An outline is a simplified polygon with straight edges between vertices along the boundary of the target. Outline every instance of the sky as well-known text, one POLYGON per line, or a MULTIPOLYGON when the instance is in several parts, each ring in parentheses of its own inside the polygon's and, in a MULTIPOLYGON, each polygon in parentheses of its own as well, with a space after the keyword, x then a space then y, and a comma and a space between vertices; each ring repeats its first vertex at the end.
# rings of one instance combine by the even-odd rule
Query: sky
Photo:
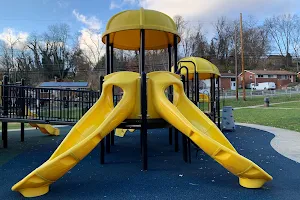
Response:
POLYGON ((154 9, 165 13, 172 17, 175 15, 181 15, 187 20, 193 22, 201 23, 204 29, 208 30, 207 37, 212 37, 210 30, 212 27, 212 23, 216 21, 218 17, 223 16, 231 20, 239 19, 239 14, 243 12, 243 16, 253 15, 260 23, 267 17, 275 15, 288 13, 293 14, 300 14, 299 8, 300 4, 300 0, 1 0, 0 13, 0 40, 7 40, 9 35, 13 38, 21 37, 21 41, 25 41, 32 32, 40 34, 46 31, 49 25, 60 23, 67 23, 70 27, 71 34, 80 36, 79 40, 89 43, 86 38, 91 38, 95 40, 99 40, 108 20, 115 14, 123 10, 132 9, 137 9, 142 6, 146 9, 154 9))

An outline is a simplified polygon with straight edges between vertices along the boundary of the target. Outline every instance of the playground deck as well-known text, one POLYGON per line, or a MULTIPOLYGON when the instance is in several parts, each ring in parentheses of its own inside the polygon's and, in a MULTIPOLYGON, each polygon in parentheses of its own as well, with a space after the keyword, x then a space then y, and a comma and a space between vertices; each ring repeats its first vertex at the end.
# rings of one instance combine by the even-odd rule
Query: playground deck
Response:
MULTIPOLYGON (((148 139, 149 169, 146 173, 141 171, 139 142, 140 138, 136 132, 130 133, 123 138, 116 138, 115 142, 116 146, 112 147, 110 154, 106 156, 106 165, 99 165, 99 148, 94 149, 91 153, 68 173, 50 187, 50 192, 39 199, 131 199, 244 199, 248 200, 252 199, 289 200, 300 199, 300 193, 298 187, 300 183, 300 164, 279 154, 271 147, 270 142, 274 136, 270 133, 249 128, 237 126, 237 131, 225 133, 225 134, 238 151, 262 167, 272 175, 274 180, 265 184, 262 189, 247 189, 239 186, 237 177, 228 172, 212 159, 200 150, 196 158, 196 150, 192 150, 192 164, 183 163, 182 153, 174 153, 174 146, 168 145, 168 130, 164 129, 149 130, 148 139)), ((0 150, 7 159, 0 166, 0 178, 1 182, 0 193, 0 199, 22 199, 21 194, 11 191, 11 186, 45 161, 51 155, 71 127, 61 128, 61 136, 53 137, 40 134, 37 130, 26 131, 24 144, 19 143, 19 133, 9 132, 10 148, 16 151, 0 150)))

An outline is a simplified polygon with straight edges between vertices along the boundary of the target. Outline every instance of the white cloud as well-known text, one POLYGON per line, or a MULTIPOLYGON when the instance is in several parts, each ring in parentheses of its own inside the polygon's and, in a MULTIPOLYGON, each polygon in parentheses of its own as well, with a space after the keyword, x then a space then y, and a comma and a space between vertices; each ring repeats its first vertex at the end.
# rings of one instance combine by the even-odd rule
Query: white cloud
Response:
POLYGON ((116 3, 115 1, 111 1, 110 7, 111 11, 113 9, 117 9, 121 8, 121 5, 116 3))
POLYGON ((139 1, 133 0, 123 0, 123 3, 132 4, 134 4, 139 1))
POLYGON ((83 30, 80 30, 81 35, 79 36, 78 40, 80 48, 81 49, 82 49, 85 54, 90 60, 93 64, 95 64, 100 60, 101 56, 103 56, 105 52, 104 44, 101 42, 102 34, 94 32, 90 30, 86 29, 81 29, 83 30))
POLYGON ((139 3, 139 0, 112 0, 110 5, 110 9, 122 9, 123 7, 124 6, 129 5, 133 6, 139 3))
POLYGON ((69 2, 66 0, 57 0, 57 2, 56 2, 59 7, 61 8, 65 8, 69 6, 69 2))
POLYGON ((105 51, 104 49, 104 45, 101 40, 102 36, 101 31, 102 26, 101 22, 98 18, 94 16, 90 17, 84 16, 86 15, 81 14, 75 10, 73 10, 73 14, 79 22, 83 23, 86 27, 84 27, 78 32, 80 32, 80 36, 78 38, 78 43, 80 48, 84 53, 90 61, 92 63, 95 65, 100 59, 103 55, 105 51))
POLYGON ((76 18, 76 19, 86 25, 89 29, 96 30, 100 30, 102 25, 101 21, 98 18, 94 16, 88 17, 82 14, 81 14, 75 10, 74 9, 72 13, 76 18))
POLYGON ((24 49, 25 45, 26 47, 26 42, 29 35, 27 32, 17 31, 15 29, 11 28, 5 28, 1 34, 0 32, 0 40, 4 41, 5 44, 9 47, 13 46, 13 48, 18 49, 24 49))
POLYGON ((253 16, 258 22, 262 23, 264 19, 271 16, 276 15, 287 13, 295 14, 300 5, 300 0, 241 0, 176 0, 138 0, 140 1, 135 1, 135 5, 144 7, 146 9, 151 9, 160 11, 172 17, 179 15, 183 16, 186 21, 190 21, 194 25, 201 24, 202 28, 208 38, 213 37, 214 29, 213 25, 219 17, 224 16, 229 20, 239 20, 240 13, 244 13, 243 14, 244 19, 249 16, 253 16))
POLYGON ((184 16, 184 17, 196 19, 204 21, 210 21, 214 20, 220 16, 226 16, 231 17, 238 18, 240 11, 248 15, 250 14, 259 17, 264 17, 280 13, 290 12, 293 13, 297 11, 297 9, 300 5, 300 1, 296 0, 271 0, 273 1, 265 0, 242 0, 244 1, 236 0, 208 0, 210 1, 204 0, 141 0, 140 2, 141 6, 147 8, 161 11, 171 16, 172 17, 177 14, 184 16))

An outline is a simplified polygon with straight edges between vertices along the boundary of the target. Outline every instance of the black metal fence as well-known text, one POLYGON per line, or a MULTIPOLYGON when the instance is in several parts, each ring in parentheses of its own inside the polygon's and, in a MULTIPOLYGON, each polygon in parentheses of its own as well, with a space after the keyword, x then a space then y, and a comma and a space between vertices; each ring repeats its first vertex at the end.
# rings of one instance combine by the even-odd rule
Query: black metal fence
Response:
MULTIPOLYGON (((93 105, 100 98, 100 91, 63 89, 45 88, 38 88, 24 85, 24 81, 17 84, 9 84, 7 79, 4 79, 1 85, 0 112, 0 121, 23 122, 30 122, 60 124, 75 124, 93 105)), ((194 83, 191 81, 183 80, 185 85, 185 90, 190 99, 204 112, 213 112, 216 110, 212 108, 216 101, 216 97, 212 98, 210 94, 211 90, 209 88, 203 92, 202 91, 203 98, 198 98, 198 103, 194 102, 196 98, 194 88, 194 83), (205 99, 206 96, 209 99, 205 99)), ((119 100, 120 101, 122 94, 115 92, 114 99, 115 106, 119 100)), ((201 89, 203 88, 199 87, 197 88, 201 89)))
MULTIPOLYGON (((19 84, 15 84, 13 85, 9 84, 7 79, 4 79, 1 86, 1 104, 0 121, 15 122, 29 122, 61 124, 75 124, 93 105, 100 97, 100 91, 82 90, 63 89, 43 88, 37 88, 24 85, 24 81, 19 84)), ((121 98, 122 94, 114 95, 115 105, 121 98)))

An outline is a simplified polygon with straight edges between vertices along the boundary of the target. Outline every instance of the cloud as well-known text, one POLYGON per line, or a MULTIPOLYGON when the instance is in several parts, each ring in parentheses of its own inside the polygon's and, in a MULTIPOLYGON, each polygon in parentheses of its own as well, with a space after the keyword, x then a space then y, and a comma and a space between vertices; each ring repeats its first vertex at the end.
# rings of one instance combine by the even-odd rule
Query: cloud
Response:
POLYGON ((75 10, 73 10, 72 13, 76 18, 79 21, 86 25, 89 29, 96 30, 100 30, 102 25, 101 21, 96 17, 94 16, 88 17, 82 14, 81 14, 75 10))
POLYGON ((218 18, 225 16, 229 20, 239 20, 239 14, 243 12, 243 18, 245 19, 249 16, 253 16, 259 23, 263 23, 264 19, 271 16, 276 15, 287 13, 296 14, 300 5, 300 1, 298 0, 252 0, 242 0, 244 1, 236 0, 140 0, 135 2, 136 7, 140 6, 146 9, 151 9, 160 11, 172 17, 179 15, 183 16, 185 20, 190 22, 193 26, 197 26, 197 24, 201 24, 203 30, 208 38, 213 37, 214 31, 215 33, 213 24, 217 22, 218 18))
POLYGON ((197 18, 200 20, 211 20, 215 19, 220 16, 225 15, 229 17, 237 18, 240 12, 242 12, 253 15, 257 17, 264 17, 275 14, 289 12, 293 13, 297 11, 297 7, 300 6, 300 2, 297 0, 289 0, 285 1, 281 0, 243 0, 242 2, 239 0, 209 0, 211 1, 203 0, 140 0, 141 6, 146 8, 158 10, 164 12, 172 17, 178 14, 190 18, 197 18))
POLYGON ((93 32, 93 31, 87 29, 83 29, 79 31, 81 34, 78 39, 79 45, 80 48, 94 65, 100 60, 101 56, 103 56, 105 52, 104 44, 101 42, 102 34, 93 32))
POLYGON ((104 49, 104 45, 101 40, 102 36, 101 32, 102 24, 100 20, 96 17, 94 16, 88 17, 82 14, 81 14, 75 10, 73 10, 73 14, 79 22, 83 23, 87 27, 83 27, 80 31, 79 30, 80 34, 78 38, 78 42, 80 49, 81 49, 92 64, 96 65, 97 63, 103 55, 105 51, 104 49))
POLYGON ((132 5, 138 2, 137 0, 123 0, 124 5, 125 3, 129 4, 133 4, 132 5))
POLYGON ((121 5, 116 3, 115 1, 111 1, 110 7, 111 11, 113 9, 117 9, 121 8, 121 5))
POLYGON ((17 31, 15 29, 11 28, 5 28, 1 34, 0 32, 0 40, 1 40, 9 47, 13 46, 16 50, 17 49, 21 50, 25 48, 27 39, 28 39, 29 34, 27 32, 17 31))
POLYGON ((112 0, 110 4, 110 8, 111 10, 114 9, 121 9, 125 6, 132 5, 130 6, 135 6, 135 5, 139 4, 139 0, 112 0))
POLYGON ((61 8, 65 8, 69 6, 69 2, 65 0, 57 0, 57 2, 56 2, 59 7, 61 8))

